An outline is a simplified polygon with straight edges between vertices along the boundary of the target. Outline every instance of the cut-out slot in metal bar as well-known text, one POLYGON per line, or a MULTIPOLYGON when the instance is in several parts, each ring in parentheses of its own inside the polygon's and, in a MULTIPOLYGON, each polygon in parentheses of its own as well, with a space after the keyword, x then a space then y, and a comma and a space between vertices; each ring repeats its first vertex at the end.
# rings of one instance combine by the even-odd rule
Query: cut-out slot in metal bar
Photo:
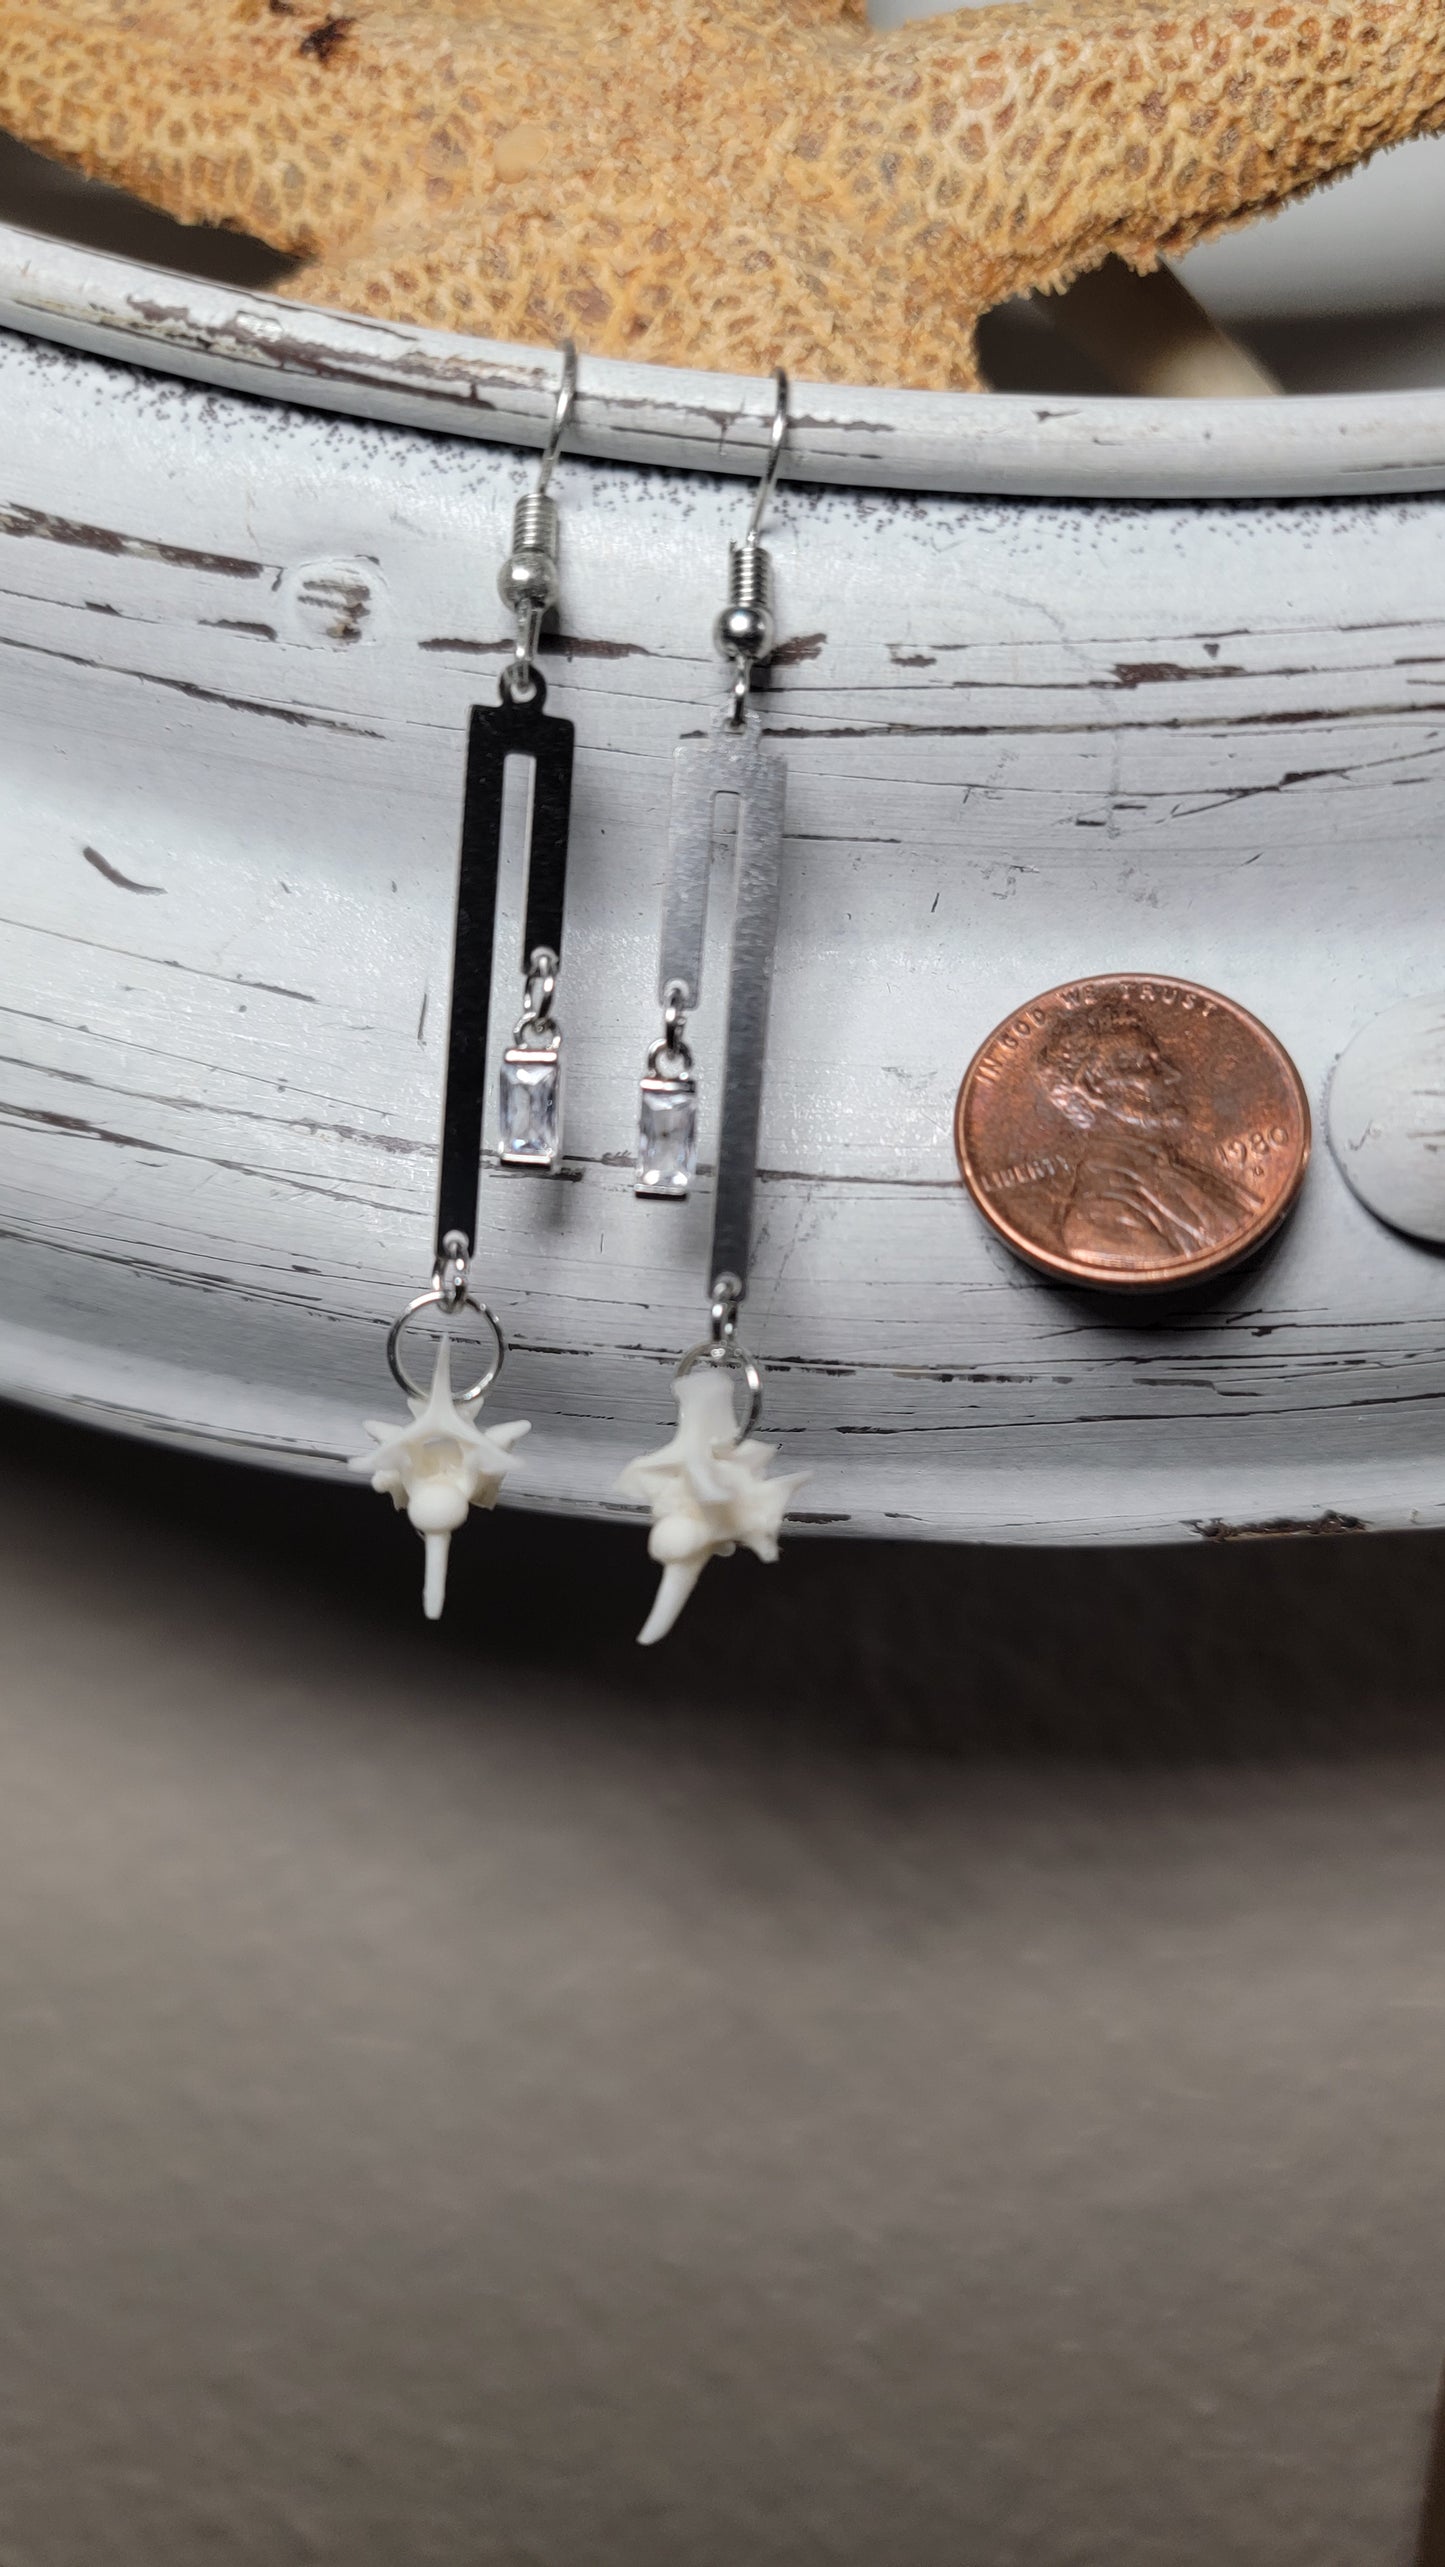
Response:
POLYGON ((735 889, 721 1118, 718 1143, 711 1281, 721 1272, 733 1273, 746 1287, 770 986, 779 901, 786 774, 784 759, 763 747, 759 718, 750 712, 739 729, 723 717, 707 738, 681 743, 676 753, 659 971, 659 1000, 666 1005, 670 990, 682 993, 683 1007, 695 1007, 701 990, 709 881, 720 816, 736 817, 735 889))
POLYGON ((659 957, 658 1002, 665 1007, 674 994, 685 1013, 695 1008, 700 998, 709 890, 715 843, 717 797, 720 793, 740 791, 734 772, 748 744, 743 734, 716 734, 680 743, 675 753, 667 872, 663 903, 659 957))
POLYGON ((485 1111, 489 1020, 507 761, 524 757, 532 763, 522 967, 540 946, 561 954, 574 734, 570 721, 545 715, 546 686, 536 673, 532 695, 521 701, 503 688, 498 704, 472 709, 458 884, 436 1226, 437 1254, 449 1233, 460 1233, 475 1254, 483 1124, 485 1111))

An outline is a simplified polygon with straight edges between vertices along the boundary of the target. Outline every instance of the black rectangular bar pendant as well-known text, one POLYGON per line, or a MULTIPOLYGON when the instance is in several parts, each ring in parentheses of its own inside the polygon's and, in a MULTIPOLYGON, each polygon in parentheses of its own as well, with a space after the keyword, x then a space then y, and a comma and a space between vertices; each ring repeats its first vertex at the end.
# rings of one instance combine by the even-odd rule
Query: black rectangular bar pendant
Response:
POLYGON ((503 684, 497 704, 472 708, 458 882, 449 1032, 437 1202, 437 1251, 450 1232, 460 1232, 475 1253, 506 761, 512 755, 533 761, 522 970, 539 946, 561 955, 574 740, 573 723, 545 713, 546 688, 535 670, 531 696, 517 701, 503 684))

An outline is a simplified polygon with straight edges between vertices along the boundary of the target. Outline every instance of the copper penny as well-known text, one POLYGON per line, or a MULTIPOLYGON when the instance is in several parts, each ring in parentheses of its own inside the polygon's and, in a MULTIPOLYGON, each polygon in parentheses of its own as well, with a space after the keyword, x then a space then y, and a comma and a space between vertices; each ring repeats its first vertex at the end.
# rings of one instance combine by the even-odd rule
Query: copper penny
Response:
POLYGON ((959 1093, 954 1132, 963 1179, 980 1211, 1015 1252, 1049 1274, 1077 1283, 1135 1291, 1183 1285, 1219 1274, 1256 1250, 1286 1217, 1299 1193, 1310 1155, 1311 1115, 1299 1074, 1284 1048, 1255 1017, 1217 992, 1171 976, 1112 974, 1060 985, 1018 1009, 988 1037, 971 1062, 959 1093))

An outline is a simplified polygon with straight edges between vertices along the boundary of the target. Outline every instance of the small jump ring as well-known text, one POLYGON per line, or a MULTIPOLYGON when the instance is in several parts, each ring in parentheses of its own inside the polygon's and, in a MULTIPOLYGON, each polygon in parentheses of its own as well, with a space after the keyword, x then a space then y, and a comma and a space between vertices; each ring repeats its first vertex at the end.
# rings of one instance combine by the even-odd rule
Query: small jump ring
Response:
POLYGON ((541 614, 533 610, 525 618, 526 632, 519 629, 511 660, 503 666, 501 682, 509 698, 515 703, 534 704, 541 679, 535 664, 535 654, 539 644, 542 620, 541 614))
POLYGON ((500 686, 511 702, 525 705, 538 716, 544 710, 547 696, 546 681, 541 670, 518 645, 512 659, 504 663, 499 680, 500 686))
POLYGON ((560 965, 558 956, 550 947, 538 946, 530 955, 526 967, 524 1001, 528 1013, 534 1016, 547 1013, 555 996, 560 965))
POLYGON ((674 1380, 684 1379, 703 1363, 737 1373, 748 1390, 748 1406, 745 1420, 735 1439, 735 1449, 745 1443, 755 1430, 761 1414, 763 1383, 762 1371, 755 1358, 745 1349, 734 1342, 709 1340, 695 1346, 684 1355, 675 1370, 674 1380))
POLYGON ((736 1335, 738 1313, 743 1295, 743 1286, 737 1274, 725 1270, 714 1278, 709 1298, 712 1340, 715 1346, 729 1343, 736 1335))
POLYGON ((695 1061, 691 1049, 678 1031, 665 1034, 650 1046, 647 1054, 648 1072, 652 1077, 688 1077, 692 1071, 695 1061))
POLYGON ((428 1309, 440 1309, 450 1317, 460 1310, 470 1310, 485 1321, 493 1333, 496 1351, 493 1362, 470 1387, 452 1393, 459 1408, 479 1399, 496 1381, 506 1360, 507 1346, 502 1324, 491 1308, 468 1293, 447 1312, 445 1290, 436 1286, 414 1298, 389 1331, 386 1351, 389 1368, 399 1387, 411 1397, 426 1399, 429 1387, 418 1383, 407 1371, 401 1357, 401 1337, 410 1323, 428 1309))
POLYGON ((432 1289, 441 1294, 441 1307, 449 1314, 462 1305, 466 1297, 470 1268, 470 1249, 465 1234, 454 1229, 446 1234, 433 1266, 432 1289))

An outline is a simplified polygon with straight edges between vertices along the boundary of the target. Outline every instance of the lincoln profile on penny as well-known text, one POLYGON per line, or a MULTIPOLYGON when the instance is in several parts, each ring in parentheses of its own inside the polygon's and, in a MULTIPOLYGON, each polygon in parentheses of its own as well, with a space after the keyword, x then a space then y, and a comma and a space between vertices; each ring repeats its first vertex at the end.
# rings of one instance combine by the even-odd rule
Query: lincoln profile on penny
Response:
POLYGON ((1258 1202, 1220 1168, 1210 1166, 1186 1140, 1191 1128, 1185 1073, 1138 1012, 1117 998, 1103 998, 1079 1012, 1058 1016, 1038 1053, 1037 1074, 1051 1105, 1087 1139, 1075 1162, 1059 1222, 1064 1249, 1078 1262, 1116 1267, 1156 1267, 1166 1258, 1194 1258, 1225 1247, 1258 1216, 1258 1202))
POLYGON ((1278 1039, 1235 1001, 1197 982, 1108 973, 1068 982, 1015 1009, 978 1048, 962 1082, 954 1118, 960 1172, 978 1210, 1014 1252, 1061 1279, 1108 1288, 1154 1290, 1222 1274, 1273 1235, 1296 1202, 1310 1162, 1310 1108, 1298 1071, 1278 1039))

